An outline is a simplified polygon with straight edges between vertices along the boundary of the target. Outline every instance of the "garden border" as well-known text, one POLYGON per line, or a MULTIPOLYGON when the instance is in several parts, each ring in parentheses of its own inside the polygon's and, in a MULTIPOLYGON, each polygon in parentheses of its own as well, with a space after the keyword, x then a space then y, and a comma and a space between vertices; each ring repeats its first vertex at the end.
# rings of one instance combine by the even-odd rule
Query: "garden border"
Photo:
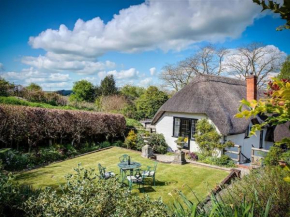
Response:
POLYGON ((68 160, 83 156, 94 153, 109 149, 113 148, 114 147, 118 147, 116 146, 108 146, 110 147, 103 148, 81 154, 73 156, 74 157, 69 157, 62 160, 54 161, 50 163, 46 164, 43 164, 30 169, 26 169, 18 171, 13 171, 13 173, 20 173, 30 171, 53 164, 62 162, 68 160))
POLYGON ((217 169, 228 171, 231 171, 235 169, 235 168, 220 167, 220 166, 208 164, 194 161, 188 160, 187 161, 187 162, 193 164, 201 166, 208 167, 212 168, 217 169))

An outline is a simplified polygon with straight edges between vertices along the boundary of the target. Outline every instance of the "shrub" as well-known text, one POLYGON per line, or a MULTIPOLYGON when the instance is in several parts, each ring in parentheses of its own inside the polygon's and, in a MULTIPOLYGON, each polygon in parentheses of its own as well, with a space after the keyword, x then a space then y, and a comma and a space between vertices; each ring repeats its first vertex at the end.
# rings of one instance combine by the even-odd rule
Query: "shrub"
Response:
POLYGON ((136 149, 137 139, 137 134, 133 131, 135 130, 130 130, 129 134, 128 135, 125 140, 125 143, 124 143, 128 149, 136 149))
POLYGON ((0 148, 3 144, 7 147, 14 147, 20 144, 26 149, 30 150, 33 148, 38 146, 41 142, 44 143, 50 140, 53 140, 62 144, 64 142, 62 141, 71 142, 75 147, 82 142, 97 140, 101 138, 105 138, 119 136, 123 134, 125 129, 125 119, 122 115, 91 112, 65 110, 47 109, 16 106, 0 105, 0 148))
POLYGON ((241 202, 244 197, 247 202, 252 202, 255 210, 254 216, 259 216, 259 210, 263 210, 267 205, 269 198, 271 198, 271 206, 269 212, 269 216, 289 216, 290 212, 289 202, 290 194, 290 184, 284 181, 283 178, 290 175, 290 172, 282 169, 278 167, 265 167, 254 170, 253 169, 249 175, 243 177, 243 179, 237 181, 232 184, 230 192, 225 191, 223 195, 223 200, 237 206, 241 202))
POLYGON ((125 97, 120 95, 112 95, 110 96, 101 96, 100 99, 97 100, 99 105, 101 109, 101 111, 110 112, 119 112, 127 106, 127 101, 125 97))
POLYGON ((102 148, 106 148, 112 146, 110 142, 109 141, 105 141, 101 143, 100 146, 102 148))
POLYGON ((198 159, 198 155, 197 154, 193 152, 189 152, 188 157, 190 160, 197 161, 198 159))
POLYGON ((13 90, 15 86, 15 85, 10 83, 4 79, 0 77, 0 96, 8 96, 12 94, 10 93, 14 91, 13 90))
POLYGON ((208 156, 217 156, 218 154, 218 150, 221 151, 225 148, 228 147, 232 147, 235 145, 230 141, 225 142, 227 143, 221 143, 221 138, 222 136, 218 133, 213 125, 209 123, 207 119, 201 119, 197 121, 196 130, 195 139, 200 149, 202 154, 208 156))
POLYGON ((0 169, 0 216, 6 217, 15 216, 24 216, 23 206, 23 202, 25 202, 29 197, 33 196, 37 196, 38 192, 39 191, 33 191, 31 187, 29 186, 23 185, 19 185, 15 182, 14 177, 10 172, 9 174, 5 173, 0 169))
POLYGON ((265 166, 266 165, 278 165, 278 161, 281 160, 281 156, 283 152, 283 151, 280 147, 273 145, 275 146, 270 147, 270 151, 269 151, 264 159, 265 166))
POLYGON ((152 133, 149 138, 148 141, 148 146, 149 144, 152 148, 154 153, 163 154, 165 154, 167 152, 168 148, 168 146, 166 142, 163 134, 152 133))
POLYGON ((116 140, 113 144, 113 146, 120 147, 124 146, 123 145, 123 141, 119 140, 117 142, 116 140))
POLYGON ((94 169, 85 169, 79 165, 75 170, 77 174, 68 174, 66 177, 66 184, 55 190, 47 188, 37 196, 30 197, 24 204, 26 213, 29 216, 73 216, 77 217, 96 216, 153 216, 168 216, 167 207, 159 200, 151 200, 147 197, 143 198, 142 199, 130 193, 126 188, 122 188, 122 184, 115 179, 103 180, 98 179, 94 169), (57 190, 61 191, 63 193, 58 195, 57 190))
MULTIPOLYGON (((201 204, 193 203, 192 201, 188 200, 186 196, 179 190, 177 193, 176 199, 174 203, 170 208, 171 211, 175 217, 183 217, 187 216, 202 217, 220 217, 220 216, 224 217, 241 216, 246 217, 261 216, 265 217, 269 216, 269 210, 271 206, 271 199, 268 199, 267 205, 261 209, 257 210, 255 206, 254 207, 255 202, 248 202, 245 198, 241 198, 239 204, 233 204, 234 201, 226 202, 221 199, 221 195, 217 195, 212 194, 210 202, 207 204, 201 204)), ((257 194, 256 201, 258 201, 261 196, 257 194)))
POLYGON ((290 164, 290 150, 288 151, 287 151, 283 153, 282 152, 281 159, 282 160, 286 161, 289 166, 290 164))

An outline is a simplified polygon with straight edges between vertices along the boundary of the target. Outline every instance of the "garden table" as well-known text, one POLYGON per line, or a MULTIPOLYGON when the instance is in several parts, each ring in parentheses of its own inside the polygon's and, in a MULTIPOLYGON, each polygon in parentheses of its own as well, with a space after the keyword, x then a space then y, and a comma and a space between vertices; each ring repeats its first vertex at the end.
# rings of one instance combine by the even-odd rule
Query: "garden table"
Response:
POLYGON ((118 165, 118 166, 120 169, 122 179, 122 183, 124 179, 123 178, 123 171, 131 170, 130 171, 130 176, 133 176, 133 170, 141 167, 141 164, 137 162, 130 162, 124 161, 126 162, 120 162, 118 165))

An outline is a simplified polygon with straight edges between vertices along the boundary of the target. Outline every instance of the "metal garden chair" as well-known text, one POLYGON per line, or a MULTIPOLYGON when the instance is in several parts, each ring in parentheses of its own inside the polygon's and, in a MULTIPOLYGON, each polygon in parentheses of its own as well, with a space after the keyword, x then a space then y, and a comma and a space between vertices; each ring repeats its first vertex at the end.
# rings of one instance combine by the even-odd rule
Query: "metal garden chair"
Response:
POLYGON ((154 167, 148 166, 147 165, 147 170, 142 173, 144 174, 142 174, 144 178, 147 178, 152 177, 153 179, 153 183, 155 187, 155 178, 157 166, 158 162, 155 162, 153 166, 154 167))
POLYGON ((112 172, 111 171, 107 172, 106 173, 106 168, 104 167, 99 163, 98 166, 100 175, 100 179, 106 179, 104 180, 115 177, 115 174, 112 172))
POLYGON ((120 158, 119 156, 120 163, 125 162, 127 162, 129 160, 130 156, 126 154, 122 155, 120 158))
POLYGON ((132 175, 127 176, 127 178, 129 185, 129 190, 133 189, 132 188, 133 183, 134 184, 138 184, 140 190, 140 188, 141 184, 144 189, 144 176, 142 174, 144 173, 140 170, 142 169, 137 169, 136 168, 135 173, 132 177, 132 175))

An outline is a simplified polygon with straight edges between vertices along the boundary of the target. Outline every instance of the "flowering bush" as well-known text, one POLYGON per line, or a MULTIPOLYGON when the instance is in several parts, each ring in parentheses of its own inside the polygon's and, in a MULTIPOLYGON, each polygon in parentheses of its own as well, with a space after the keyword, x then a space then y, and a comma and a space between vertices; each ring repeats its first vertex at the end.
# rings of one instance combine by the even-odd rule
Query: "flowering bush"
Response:
POLYGON ((196 161, 198 160, 198 155, 197 154, 193 152, 189 152, 188 154, 188 158, 191 160, 196 161))

